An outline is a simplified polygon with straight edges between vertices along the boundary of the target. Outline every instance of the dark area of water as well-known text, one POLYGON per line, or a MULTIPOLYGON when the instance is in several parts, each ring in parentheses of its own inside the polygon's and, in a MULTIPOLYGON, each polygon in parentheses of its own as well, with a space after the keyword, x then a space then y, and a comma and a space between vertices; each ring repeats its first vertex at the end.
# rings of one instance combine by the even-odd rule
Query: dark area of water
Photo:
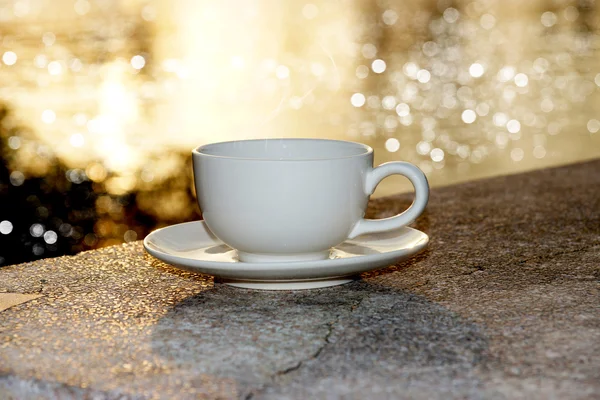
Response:
MULTIPOLYGON (((83 251, 143 238, 153 229, 174 222, 170 219, 162 220, 140 209, 138 202, 139 190, 118 196, 107 194, 104 185, 87 179, 84 174, 73 179, 71 170, 50 155, 44 155, 52 159, 43 177, 26 177, 8 167, 15 152, 8 146, 8 140, 17 134, 24 135, 22 128, 14 126, 8 128, 2 123, 11 113, 6 107, 0 107, 0 192, 0 267, 50 257, 73 254, 83 251)), ((176 220, 180 222, 199 218, 198 208, 194 206, 192 212, 176 220)), ((194 198, 191 190, 187 191, 188 203, 193 204, 194 198)), ((168 188, 169 182, 162 186, 168 188)))

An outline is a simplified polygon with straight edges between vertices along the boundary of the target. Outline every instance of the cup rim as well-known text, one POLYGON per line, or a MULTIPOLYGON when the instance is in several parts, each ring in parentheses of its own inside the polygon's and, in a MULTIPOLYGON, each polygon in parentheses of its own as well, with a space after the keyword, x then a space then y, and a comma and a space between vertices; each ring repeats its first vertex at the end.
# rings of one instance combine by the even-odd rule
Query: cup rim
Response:
POLYGON ((251 161, 267 161, 290 162, 305 162, 329 160, 336 160, 347 159, 357 157, 362 157, 373 153, 372 147, 362 143, 350 141, 334 139, 308 138, 264 138, 260 139, 247 139, 216 142, 202 145, 192 150, 192 153, 199 156, 220 159, 225 159, 251 161), (341 144, 352 145, 363 149, 364 151, 360 153, 347 156, 331 157, 287 159, 271 158, 262 158, 244 157, 217 155, 205 153, 204 151, 210 147, 220 145, 235 143, 252 142, 256 142, 257 141, 286 141, 290 142, 295 141, 306 141, 338 143, 341 144))

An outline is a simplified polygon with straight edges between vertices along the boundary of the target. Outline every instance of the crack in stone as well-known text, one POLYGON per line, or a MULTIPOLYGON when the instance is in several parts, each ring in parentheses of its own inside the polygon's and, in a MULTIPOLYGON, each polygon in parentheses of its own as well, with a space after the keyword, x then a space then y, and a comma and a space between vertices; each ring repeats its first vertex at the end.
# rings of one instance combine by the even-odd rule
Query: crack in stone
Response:
POLYGON ((280 376, 285 375, 300 369, 300 368, 304 363, 315 359, 319 357, 325 347, 330 343, 329 340, 334 329, 334 325, 338 323, 341 315, 342 314, 338 314, 333 322, 327 323, 328 331, 324 337, 324 341, 322 345, 309 357, 300 361, 293 366, 281 371, 277 371, 276 375, 280 376))
MULTIPOLYGON (((328 330, 323 339, 323 344, 309 357, 305 359, 301 360, 296 364, 292 366, 281 371, 276 372, 274 376, 282 376, 298 370, 302 367, 302 365, 309 361, 317 359, 328 344, 331 344, 330 339, 335 327, 339 323, 341 316, 345 313, 341 313, 337 314, 333 322, 328 323, 327 326, 328 330)), ((351 305, 349 312, 352 313, 359 307, 362 302, 371 295, 367 294, 358 301, 351 305)))
MULTIPOLYGON (((330 343, 329 340, 332 334, 334 329, 334 325, 338 323, 340 318, 342 314, 337 314, 333 322, 327 323, 327 332, 323 338, 324 342, 312 355, 305 359, 301 360, 294 365, 283 370, 277 372, 271 376, 271 381, 274 381, 278 377, 284 376, 300 369, 304 363, 315 359, 319 357, 325 347, 330 343)), ((243 400, 249 400, 253 398, 256 393, 260 391, 265 389, 268 385, 264 385, 259 388, 251 388, 247 393, 243 395, 243 400)))
MULTIPOLYGON (((347 311, 343 311, 337 314, 332 322, 327 323, 327 331, 323 338, 323 343, 313 354, 306 358, 301 360, 292 366, 280 371, 278 371, 271 375, 270 380, 271 384, 275 383, 278 378, 284 377, 295 371, 300 370, 302 366, 309 362, 318 358, 326 347, 331 343, 330 340, 336 326, 344 314, 351 315, 366 299, 370 298, 371 293, 367 293, 358 300, 352 303, 347 311)), ((268 388, 270 385, 268 381, 261 385, 247 388, 240 397, 246 400, 252 399, 261 392, 268 388)))

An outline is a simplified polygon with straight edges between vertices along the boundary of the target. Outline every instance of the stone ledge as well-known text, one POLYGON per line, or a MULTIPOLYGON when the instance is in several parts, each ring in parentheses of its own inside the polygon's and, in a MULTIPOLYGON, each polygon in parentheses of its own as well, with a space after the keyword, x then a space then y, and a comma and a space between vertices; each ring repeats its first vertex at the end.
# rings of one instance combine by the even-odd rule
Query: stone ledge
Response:
MULTIPOLYGON (((49 259, 0 269, 0 292, 41 293, 43 297, 0 312, 0 391, 10 398, 36 397, 169 398, 311 398, 333 395, 354 398, 590 398, 600 393, 600 173, 600 160, 575 165, 473 182, 434 190, 426 213, 415 224, 431 236, 430 249, 408 262, 364 275, 363 280, 344 286, 305 292, 254 292, 214 284, 211 277, 175 270, 144 253, 140 242, 54 259, 49 259)), ((395 213, 410 204, 410 197, 403 195, 372 201, 369 213, 374 218, 395 213)))

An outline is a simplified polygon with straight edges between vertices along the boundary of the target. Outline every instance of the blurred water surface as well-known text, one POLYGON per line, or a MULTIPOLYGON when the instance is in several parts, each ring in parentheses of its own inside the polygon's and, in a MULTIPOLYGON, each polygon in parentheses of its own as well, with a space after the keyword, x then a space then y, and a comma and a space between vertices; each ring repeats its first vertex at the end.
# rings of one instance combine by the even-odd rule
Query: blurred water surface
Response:
MULTIPOLYGON (((590 0, 568 1, 365 1, 229 1, 0 0, 0 201, 0 265, 73 252, 139 239, 158 226, 199 218, 191 182, 190 148, 209 142, 261 137, 321 137, 360 141, 375 147, 377 163, 402 159, 420 165, 433 186, 596 158, 600 155, 600 5, 590 0)), ((411 189, 402 178, 389 178, 376 190, 379 196, 411 189)))

